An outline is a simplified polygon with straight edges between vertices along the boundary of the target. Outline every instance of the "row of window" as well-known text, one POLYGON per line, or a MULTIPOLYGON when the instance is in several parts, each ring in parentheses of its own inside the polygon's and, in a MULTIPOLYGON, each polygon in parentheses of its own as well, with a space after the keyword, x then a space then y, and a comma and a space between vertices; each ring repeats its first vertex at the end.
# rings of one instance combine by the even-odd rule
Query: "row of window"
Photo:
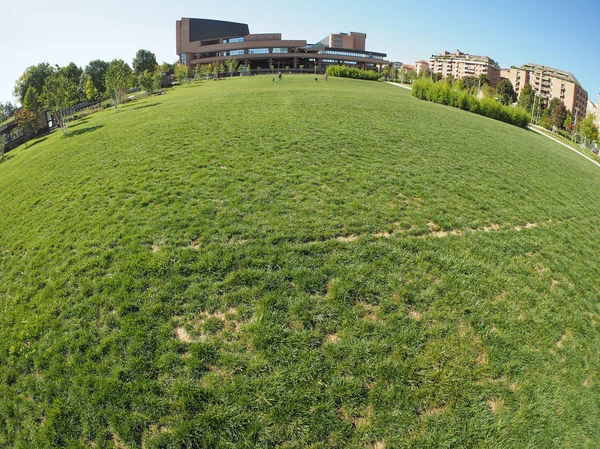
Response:
POLYGON ((244 42, 244 37, 234 37, 236 38, 223 39, 223 42, 224 44, 229 43, 233 43, 244 42))
POLYGON ((348 56, 364 58, 366 57, 374 59, 379 59, 383 60, 383 58, 384 57, 371 54, 359 53, 343 51, 331 50, 323 50, 322 53, 324 54, 328 54, 344 56, 348 56))
POLYGON ((323 59, 323 62, 326 63, 331 63, 336 64, 340 63, 348 65, 354 65, 358 64, 354 61, 341 61, 329 59, 323 59))

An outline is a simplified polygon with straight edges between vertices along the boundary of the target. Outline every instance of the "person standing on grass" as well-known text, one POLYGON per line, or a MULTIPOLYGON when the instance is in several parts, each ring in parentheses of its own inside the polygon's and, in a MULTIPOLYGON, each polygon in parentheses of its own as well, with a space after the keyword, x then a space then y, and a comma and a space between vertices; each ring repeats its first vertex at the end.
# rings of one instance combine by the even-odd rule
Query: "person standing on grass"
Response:
POLYGON ((278 74, 279 82, 283 81, 282 80, 282 74, 280 71, 278 74))
POLYGON ((324 80, 327 84, 328 79, 328 75, 325 71, 324 78, 324 80))

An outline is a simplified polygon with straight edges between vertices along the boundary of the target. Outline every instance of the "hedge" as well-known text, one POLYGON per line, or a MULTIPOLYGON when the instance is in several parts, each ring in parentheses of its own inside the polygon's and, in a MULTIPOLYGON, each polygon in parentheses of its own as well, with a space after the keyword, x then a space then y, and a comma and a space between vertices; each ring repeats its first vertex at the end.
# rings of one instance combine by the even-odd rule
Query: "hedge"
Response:
POLYGON ((417 98, 454 107, 508 123, 519 127, 526 128, 529 124, 529 114, 525 109, 512 107, 503 105, 499 102, 489 98, 483 98, 480 100, 473 96, 467 91, 453 89, 447 82, 434 82, 428 78, 416 79, 413 84, 412 91, 412 95, 417 98))
POLYGON ((337 77, 341 77, 358 79, 378 81, 380 75, 376 72, 372 70, 365 70, 338 65, 329 66, 326 71, 327 75, 337 77))

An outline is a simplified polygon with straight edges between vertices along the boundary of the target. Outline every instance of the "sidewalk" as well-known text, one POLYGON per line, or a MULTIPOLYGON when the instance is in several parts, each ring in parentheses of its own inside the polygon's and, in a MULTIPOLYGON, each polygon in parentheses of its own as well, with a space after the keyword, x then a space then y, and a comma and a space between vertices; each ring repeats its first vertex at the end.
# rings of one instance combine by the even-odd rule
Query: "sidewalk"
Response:
POLYGON ((408 86, 393 82, 387 81, 386 82, 386 83, 394 85, 398 87, 400 87, 411 90, 413 88, 409 86, 408 86))

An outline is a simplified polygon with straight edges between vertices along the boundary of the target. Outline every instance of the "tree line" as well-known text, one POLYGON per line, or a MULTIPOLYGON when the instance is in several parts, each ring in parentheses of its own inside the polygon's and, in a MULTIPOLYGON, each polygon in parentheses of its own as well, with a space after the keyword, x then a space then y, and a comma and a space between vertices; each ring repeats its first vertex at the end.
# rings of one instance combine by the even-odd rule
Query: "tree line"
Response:
POLYGON ((115 59, 109 62, 98 59, 90 61, 83 69, 72 62, 63 67, 53 66, 46 62, 28 67, 16 81, 13 94, 22 107, 18 108, 9 102, 5 104, 0 103, 0 123, 13 115, 21 128, 25 130, 30 129, 35 121, 33 117, 37 117, 42 111, 49 110, 64 134, 68 134, 68 123, 75 104, 109 99, 118 110, 129 88, 138 86, 150 94, 160 89, 163 83, 163 74, 169 75, 181 70, 177 64, 164 63, 159 65, 156 60, 156 56, 150 51, 141 49, 136 53, 131 66, 122 59, 115 59))

